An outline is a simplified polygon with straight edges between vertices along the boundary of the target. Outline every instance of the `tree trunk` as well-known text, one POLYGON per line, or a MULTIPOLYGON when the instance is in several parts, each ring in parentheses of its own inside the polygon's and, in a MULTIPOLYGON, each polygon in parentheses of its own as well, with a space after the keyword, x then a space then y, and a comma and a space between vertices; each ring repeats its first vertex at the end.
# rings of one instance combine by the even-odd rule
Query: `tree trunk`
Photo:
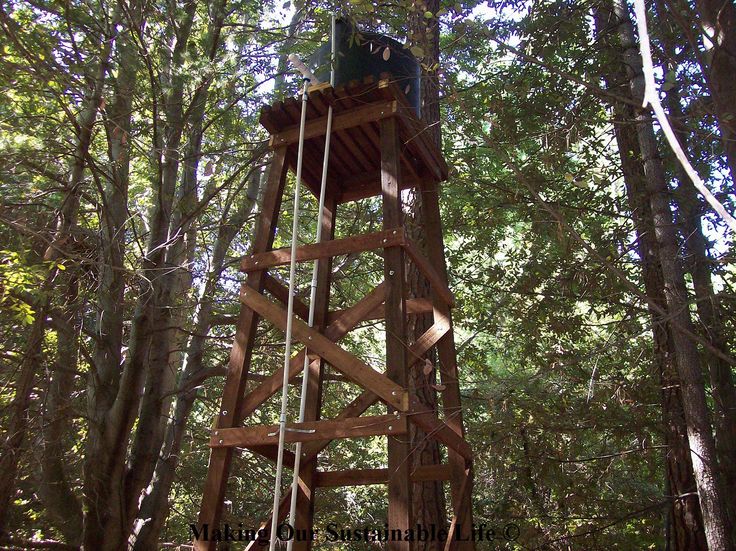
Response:
MULTIPOLYGON (((689 444, 708 546, 714 550, 729 550, 733 548, 730 538, 723 489, 718 477, 718 468, 698 350, 695 342, 678 329, 672 333, 678 372, 680 380, 689 444)), ((659 259, 663 277, 666 304, 674 325, 691 333, 694 329, 688 306, 688 299, 684 276, 678 253, 679 246, 670 205, 670 194, 660 159, 650 114, 641 108, 636 111, 636 131, 643 161, 646 183, 657 242, 659 246, 659 259)), ((621 58, 629 78, 632 97, 637 100, 643 99, 644 81, 641 62, 627 5, 621 0, 613 0, 614 11, 621 48, 621 58)))
MULTIPOLYGON (((729 351, 726 342, 719 302, 713 288, 711 269, 712 261, 709 255, 708 244, 703 232, 701 216, 706 208, 691 180, 680 163, 675 160, 674 165, 678 185, 676 197, 679 208, 678 214, 687 254, 685 265, 692 278, 696 301, 696 308, 703 334, 713 347, 727 355, 729 351)), ((736 495, 736 393, 730 365, 721 358, 706 349, 705 353, 714 405, 715 420, 716 452, 727 492, 731 495, 736 495)), ((673 87, 666 92, 665 103, 683 151, 688 152, 689 137, 686 125, 680 123, 684 118, 678 85, 676 81, 673 87)), ((736 518, 733 502, 727 500, 732 527, 736 518)), ((674 59, 675 49, 664 40, 669 59, 674 59)), ((673 62, 667 70, 675 70, 677 65, 673 62)))
POLYGON ((41 355, 45 326, 45 312, 42 308, 36 312, 36 316, 31 325, 28 340, 28 346, 20 364, 20 370, 15 386, 15 393, 10 406, 10 419, 2 444, 0 460, 0 535, 6 535, 5 525, 13 498, 16 493, 16 476, 28 423, 27 415, 30 404, 37 369, 41 361, 41 355))
MULTIPOLYGON (((667 493, 671 496, 667 512, 666 549, 674 551, 706 548, 702 517, 691 462, 681 394, 674 353, 673 329, 669 327, 666 320, 649 304, 649 312, 651 317, 654 346, 654 359, 659 375, 666 450, 664 457, 667 493)), ((637 251, 641 260, 642 274, 646 294, 663 310, 667 309, 662 272, 659 260, 659 246, 655 238, 650 202, 638 139, 630 127, 636 118, 632 105, 614 102, 614 127, 628 199, 634 222, 637 240, 637 251)), ((612 13, 599 8, 595 13, 596 31, 609 51, 616 54, 608 34, 612 13)), ((623 67, 603 76, 608 88, 623 96, 631 96, 622 86, 626 86, 628 79, 623 67)))
MULTIPOLYGON (((68 281, 57 268, 52 268, 42 287, 42 304, 37 308, 36 317, 31 326, 28 351, 23 361, 12 406, 12 415, 0 462, 0 534, 4 533, 7 511, 12 497, 19 457, 27 426, 26 418, 37 370, 40 364, 40 357, 46 324, 45 313, 49 305, 49 296, 58 276, 60 281, 67 281, 67 296, 76 297, 76 283, 68 281)), ((57 218, 57 224, 53 238, 44 255, 44 261, 53 261, 63 256, 66 247, 74 238, 73 233, 77 224, 82 183, 94 125, 97 117, 106 75, 109 68, 110 46, 109 37, 102 35, 98 57, 90 78, 92 87, 84 92, 83 108, 74 123, 77 131, 69 179, 57 218)), ((61 453, 60 447, 53 446, 42 454, 42 485, 48 490, 52 489, 47 483, 52 479, 57 482, 51 491, 41 492, 53 518, 57 519, 56 523, 67 538, 76 539, 81 531, 77 521, 82 513, 78 501, 68 486, 60 457, 52 457, 57 453, 61 453), (63 503, 68 516, 65 522, 58 514, 63 503), (53 466, 53 474, 47 470, 53 466)), ((74 347, 74 343, 68 343, 69 335, 59 335, 59 353, 65 353, 65 344, 74 347)), ((54 375, 56 380, 70 378, 57 370, 54 375)), ((55 381, 51 381, 51 392, 53 397, 55 381)), ((75 363, 66 367, 72 368, 75 363)))
POLYGON ((106 533, 110 523, 119 521, 123 501, 122 481, 128 444, 127 431, 121 428, 124 412, 135 405, 121 399, 116 402, 120 385, 123 362, 123 334, 125 315, 124 293, 126 284, 125 273, 126 231, 128 220, 129 150, 133 100, 141 60, 136 48, 136 40, 132 35, 137 34, 143 23, 143 16, 140 6, 134 2, 125 10, 125 23, 116 38, 116 61, 118 73, 114 83, 114 92, 106 123, 110 177, 102 188, 103 199, 100 214, 100 247, 97 328, 98 338, 95 343, 94 365, 89 374, 87 394, 89 420, 84 471, 84 547, 90 549, 110 549, 113 543, 106 533))

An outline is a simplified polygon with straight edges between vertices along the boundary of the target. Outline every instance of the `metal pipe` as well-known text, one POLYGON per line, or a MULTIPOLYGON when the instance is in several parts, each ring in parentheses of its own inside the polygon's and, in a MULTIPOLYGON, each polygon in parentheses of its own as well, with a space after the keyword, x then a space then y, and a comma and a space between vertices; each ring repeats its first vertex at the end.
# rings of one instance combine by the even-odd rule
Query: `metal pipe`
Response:
POLYGON ((288 399, 289 368, 291 356, 292 332, 296 271, 296 259, 297 239, 300 210, 300 203, 299 199, 301 182, 303 157, 304 135, 308 94, 309 79, 305 77, 303 86, 299 140, 298 145, 297 168, 294 195, 293 217, 291 251, 286 336, 282 385, 281 408, 279 423, 279 437, 277 457, 276 478, 274 488, 274 494, 269 551, 275 551, 277 536, 278 516, 281 494, 281 484, 283 469, 283 457, 286 427, 286 415, 288 399))
MULTIPOLYGON (((319 244, 322 240, 322 219, 324 215, 327 176, 329 157, 333 109, 331 104, 328 108, 327 122, 321 181, 315 242, 319 244)), ((297 502, 302 451, 302 442, 297 442, 296 446, 289 515, 289 524, 295 528, 297 502)), ((302 373, 302 381, 300 401, 299 422, 304 422, 306 410, 306 402, 309 377, 309 357, 305 352, 302 373)), ((320 260, 316 259, 313 264, 309 308, 308 324, 311 328, 314 324, 316 304, 317 280, 320 260)), ((334 86, 335 71, 334 64, 336 52, 335 21, 335 15, 331 16, 331 65, 330 84, 334 86)), ((287 544, 287 551, 292 551, 294 539, 290 539, 287 544)))

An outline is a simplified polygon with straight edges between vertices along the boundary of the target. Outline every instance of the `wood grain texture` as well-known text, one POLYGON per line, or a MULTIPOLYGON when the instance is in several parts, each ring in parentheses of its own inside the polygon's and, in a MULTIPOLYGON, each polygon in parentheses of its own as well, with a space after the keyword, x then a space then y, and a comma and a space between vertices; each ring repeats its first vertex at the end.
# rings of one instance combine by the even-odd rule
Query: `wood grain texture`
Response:
MULTIPOLYGON (((338 255, 355 253, 373 250, 388 246, 403 245, 405 237, 401 228, 391 228, 381 231, 372 233, 353 236, 347 238, 315 244, 304 245, 297 248, 296 255, 297 262, 333 257, 338 255)), ((265 269, 289 264, 291 259, 291 252, 289 247, 283 248, 246 257, 241 262, 240 270, 246 272, 265 269)))

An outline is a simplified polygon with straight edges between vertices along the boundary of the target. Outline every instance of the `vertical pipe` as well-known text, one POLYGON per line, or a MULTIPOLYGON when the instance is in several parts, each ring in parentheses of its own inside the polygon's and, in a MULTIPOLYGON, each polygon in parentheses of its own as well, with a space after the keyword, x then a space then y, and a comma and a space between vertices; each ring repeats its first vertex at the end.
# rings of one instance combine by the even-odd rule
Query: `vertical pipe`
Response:
POLYGON ((289 369, 290 363, 292 339, 292 329, 296 268, 296 251, 300 209, 299 204, 303 157, 304 135, 308 94, 309 78, 304 78, 302 97, 300 128, 300 135, 298 147, 297 168, 294 196, 289 288, 287 312, 287 325, 282 386, 281 407, 279 422, 279 437, 277 459, 276 478, 274 488, 273 510, 270 537, 269 551, 274 551, 277 538, 276 530, 278 525, 282 475, 283 469, 283 457, 286 427, 286 414, 288 398, 289 369))
MULTIPOLYGON (((328 169, 333 109, 331 104, 328 109, 324 156, 323 161, 315 242, 319 244, 322 240, 322 219, 324 214, 327 174, 328 169)), ((298 496, 300 468, 302 452, 302 442, 296 442, 295 461, 291 491, 289 517, 289 524, 295 528, 296 508, 298 496)), ((303 422, 305 417, 308 382, 308 375, 309 357, 305 352, 302 373, 302 382, 300 402, 299 422, 303 422)), ((314 323, 319 258, 313 262, 313 270, 311 284, 308 323, 311 328, 314 323)), ((334 87, 335 71, 334 67, 336 52, 335 19, 334 13, 331 18, 331 63, 330 84, 334 87)), ((294 539, 290 539, 287 544, 287 551, 292 551, 294 539)))

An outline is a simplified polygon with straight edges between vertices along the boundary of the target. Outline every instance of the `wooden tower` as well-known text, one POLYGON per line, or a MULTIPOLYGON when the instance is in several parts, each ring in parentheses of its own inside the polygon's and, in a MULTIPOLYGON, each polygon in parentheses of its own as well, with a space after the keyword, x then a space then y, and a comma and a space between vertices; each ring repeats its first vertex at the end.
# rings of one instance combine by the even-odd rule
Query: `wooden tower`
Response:
MULTIPOLYGON (((388 484, 388 526, 399 530, 417 525, 411 513, 411 490, 413 481, 442 480, 450 483, 453 512, 446 549, 474 550, 473 544, 451 536, 459 525, 467 535, 471 522, 472 452, 464 436, 451 312, 454 297, 448 288, 438 202, 438 184, 447 177, 447 168, 440 152, 430 141, 400 89, 387 78, 376 81, 372 77, 337 88, 321 85, 310 90, 304 146, 303 181, 315 194, 319 193, 328 104, 333 106, 334 118, 322 243, 298 247, 297 262, 319 259, 315 323, 312 329, 305 323, 307 306, 296 301, 293 340, 305 347, 309 356, 306 422, 290 424, 286 442, 304 441, 296 521, 297 530, 311 528, 318 487, 388 484), (368 251, 383 253, 384 281, 356 303, 342 310, 330 310, 331 257, 368 251), (380 435, 388 437, 388 468, 339 471, 318 471, 317 456, 333 439, 380 435), (383 231, 333 240, 338 204, 378 195, 382 197, 383 231), (387 369, 380 373, 340 346, 338 341, 364 320, 385 318, 387 369), (443 419, 413 398, 408 388, 409 371, 423 368, 423 356, 436 347, 440 379, 445 388, 441 394, 443 419), (322 375, 327 363, 360 388, 363 392, 334 419, 321 418, 322 375), (425 257, 402 228, 401 189, 419 187, 425 209, 424 232, 428 251, 425 257), (409 423, 413 423, 447 448, 447 463, 412 469, 408 439, 409 423), (412 262, 431 284, 431 299, 406 300, 405 265, 412 262), (432 314, 434 325, 407 347, 407 317, 413 314, 432 314), (377 401, 386 404, 385 415, 360 416, 377 401)), ((245 394, 257 323, 264 321, 286 329, 288 290, 267 271, 290 263, 290 249, 272 249, 287 171, 296 166, 301 102, 291 99, 263 108, 260 121, 270 133, 273 158, 255 234, 252 254, 241 261, 241 269, 247 276, 240 295, 241 305, 219 415, 210 440, 211 453, 198 524, 218 527, 233 450, 243 448, 276 461, 279 426, 243 425, 268 398, 281 391, 282 366, 245 394)), ((291 358, 290 380, 299 377, 304 361, 304 349, 291 358)), ((280 503, 279 522, 288 515, 290 494, 287 490, 280 503)), ((411 551, 411 542, 389 542, 390 551, 411 551)), ((215 550, 216 542, 194 541, 197 550, 215 550)), ((284 450, 284 465, 294 465, 293 451, 284 450)), ((294 549, 309 550, 311 543, 296 541, 294 549)))

